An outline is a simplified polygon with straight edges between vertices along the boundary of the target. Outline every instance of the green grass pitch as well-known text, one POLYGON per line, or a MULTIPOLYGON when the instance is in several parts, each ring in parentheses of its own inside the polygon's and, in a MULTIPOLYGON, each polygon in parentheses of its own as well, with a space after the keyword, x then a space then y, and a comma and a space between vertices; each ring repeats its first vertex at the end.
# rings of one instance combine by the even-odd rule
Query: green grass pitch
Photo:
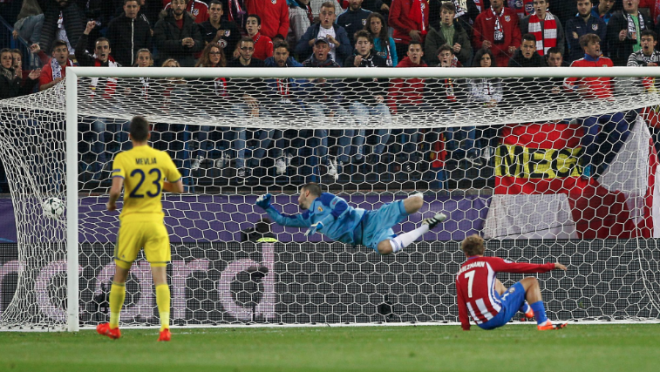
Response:
POLYGON ((629 372, 660 371, 660 324, 622 325, 569 325, 565 330, 539 332, 531 325, 512 325, 488 332, 475 328, 466 333, 456 326, 291 328, 174 329, 171 343, 157 343, 157 330, 125 330, 120 340, 111 340, 90 331, 75 333, 0 333, 0 371, 168 371, 185 372, 208 371, 281 371, 285 372, 304 371, 521 371, 530 372, 551 371, 555 372, 622 371, 629 372))

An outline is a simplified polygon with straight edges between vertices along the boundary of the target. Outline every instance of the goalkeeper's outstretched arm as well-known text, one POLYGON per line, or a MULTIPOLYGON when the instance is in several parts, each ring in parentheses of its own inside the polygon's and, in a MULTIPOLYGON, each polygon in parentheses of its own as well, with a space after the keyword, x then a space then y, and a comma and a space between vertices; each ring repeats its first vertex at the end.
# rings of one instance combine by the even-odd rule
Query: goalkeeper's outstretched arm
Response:
POLYGON ((273 207, 270 203, 272 196, 271 194, 265 194, 258 198, 255 204, 266 211, 270 218, 279 225, 293 227, 309 227, 312 223, 308 210, 301 214, 289 215, 282 214, 273 207))

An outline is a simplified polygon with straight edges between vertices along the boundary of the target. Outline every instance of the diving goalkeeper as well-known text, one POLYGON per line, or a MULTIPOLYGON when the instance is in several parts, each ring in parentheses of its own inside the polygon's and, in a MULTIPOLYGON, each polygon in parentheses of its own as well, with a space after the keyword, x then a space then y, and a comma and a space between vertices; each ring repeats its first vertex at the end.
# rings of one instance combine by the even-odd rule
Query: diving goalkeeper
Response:
POLYGON ((409 232, 397 236, 392 229, 393 226, 403 221, 410 215, 420 210, 424 202, 422 194, 414 194, 404 200, 400 200, 384 205, 376 210, 366 210, 349 206, 345 200, 330 193, 323 193, 317 183, 310 183, 302 186, 298 202, 300 207, 304 212, 293 216, 281 214, 270 204, 272 196, 267 194, 261 196, 256 200, 256 205, 264 209, 269 216, 277 223, 283 226, 298 227, 307 227, 306 236, 319 232, 334 240, 348 244, 362 244, 384 255, 400 251, 445 220, 447 216, 439 212, 431 218, 424 219, 421 226, 409 232))

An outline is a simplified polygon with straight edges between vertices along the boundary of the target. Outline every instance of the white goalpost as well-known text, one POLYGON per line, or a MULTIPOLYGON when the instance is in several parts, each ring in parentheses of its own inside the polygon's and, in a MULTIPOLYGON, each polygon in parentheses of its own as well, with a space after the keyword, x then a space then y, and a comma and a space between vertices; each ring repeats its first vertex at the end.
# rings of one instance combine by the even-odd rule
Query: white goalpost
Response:
MULTIPOLYGON (((162 197, 173 254, 168 276, 172 288, 172 326, 298 325, 458 324, 453 278, 464 259, 459 241, 474 232, 487 238, 488 253, 511 260, 538 263, 558 260, 570 267, 567 273, 538 274, 549 318, 585 322, 658 320, 660 316, 660 247, 657 243, 660 193, 656 180, 657 157, 653 136, 660 128, 659 68, 336 68, 107 68, 69 67, 64 83, 34 95, 0 101, 0 158, 6 169, 12 199, 0 207, 13 209, 17 233, 0 254, 0 330, 88 330, 107 319, 107 284, 113 275, 113 250, 119 224, 118 214, 105 211, 113 155, 128 148, 127 121, 142 114, 153 124, 151 145, 170 154, 183 175, 187 193, 162 197), (447 223, 396 255, 382 256, 368 248, 327 241, 318 235, 306 239, 301 231, 261 222, 265 215, 253 202, 266 191, 275 195, 273 204, 281 213, 298 214, 296 191, 307 182, 319 182, 324 190, 343 196, 351 206, 372 210, 417 191, 424 193, 425 207, 394 230, 406 231, 437 211, 449 214, 447 223), (42 204, 52 198, 63 200, 67 209, 62 216, 47 215, 42 204), (278 242, 256 242, 256 236, 273 236, 278 242)), ((121 327, 147 327, 157 323, 155 296, 147 264, 140 255, 130 274, 121 327)), ((499 278, 508 287, 523 276, 512 273, 499 278)))

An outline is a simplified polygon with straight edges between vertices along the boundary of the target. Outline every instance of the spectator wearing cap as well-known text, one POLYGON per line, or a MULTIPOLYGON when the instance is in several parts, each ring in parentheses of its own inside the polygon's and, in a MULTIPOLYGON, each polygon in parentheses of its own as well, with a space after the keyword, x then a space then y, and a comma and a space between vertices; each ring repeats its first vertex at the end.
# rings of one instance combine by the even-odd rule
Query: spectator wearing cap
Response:
POLYGON ((353 48, 349 40, 346 30, 342 27, 334 23, 336 18, 336 12, 335 3, 331 2, 324 2, 321 8, 320 15, 320 22, 309 27, 298 43, 295 49, 295 53, 302 59, 309 59, 313 51, 313 47, 316 41, 320 39, 326 40, 326 44, 329 48, 329 55, 331 60, 341 65, 352 52, 353 48))
MULTIPOLYGON (((316 78, 310 80, 302 86, 302 92, 306 97, 308 114, 313 117, 316 122, 324 122, 329 120, 341 121, 347 127, 355 127, 348 113, 342 106, 344 99, 340 80, 330 80, 323 78, 316 78)), ((322 164, 326 166, 328 175, 338 178, 342 170, 342 163, 348 162, 350 153, 351 138, 353 137, 353 130, 342 130, 337 141, 338 146, 337 159, 330 159, 328 151, 328 131, 324 129, 317 129, 313 137, 321 142, 317 153, 322 164)), ((303 62, 303 67, 310 67, 331 68, 340 66, 332 57, 330 53, 330 42, 325 38, 314 39, 313 54, 303 62)))

